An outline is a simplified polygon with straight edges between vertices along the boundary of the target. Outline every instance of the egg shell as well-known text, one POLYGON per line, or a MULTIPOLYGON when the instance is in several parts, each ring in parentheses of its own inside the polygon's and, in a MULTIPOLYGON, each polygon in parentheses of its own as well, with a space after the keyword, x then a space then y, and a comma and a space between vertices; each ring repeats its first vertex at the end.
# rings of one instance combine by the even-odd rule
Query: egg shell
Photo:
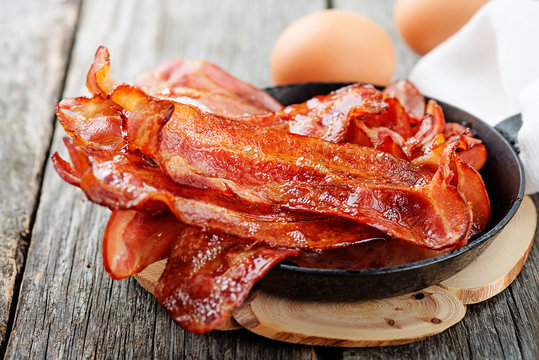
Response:
POLYGON ((488 0, 396 0, 394 8, 394 17, 396 26, 404 41, 417 53, 421 55, 425 54, 441 43, 459 30, 464 25, 468 22, 471 18, 488 0))
POLYGON ((357 13, 334 9, 315 12, 298 19, 285 29, 276 42, 271 57, 271 72, 276 85, 307 82, 364 82, 385 85, 390 82, 394 73, 396 64, 395 51, 389 36, 380 26, 370 19, 357 13))

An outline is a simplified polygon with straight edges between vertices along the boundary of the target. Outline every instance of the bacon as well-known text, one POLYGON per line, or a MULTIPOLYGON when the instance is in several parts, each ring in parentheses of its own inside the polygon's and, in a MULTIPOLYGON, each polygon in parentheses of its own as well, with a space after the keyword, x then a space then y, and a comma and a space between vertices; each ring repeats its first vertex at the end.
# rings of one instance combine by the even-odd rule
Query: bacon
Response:
POLYGON ((258 114, 262 114, 267 113, 268 109, 258 107, 245 101, 233 94, 219 94, 205 90, 182 87, 176 87, 168 91, 158 92, 155 93, 150 91, 150 93, 159 98, 172 100, 177 102, 190 104, 196 106, 202 110, 224 116, 234 118, 238 118, 258 114))
MULTIPOLYGON (((103 261, 106 269, 113 279, 122 279, 141 271, 154 262, 168 257, 171 250, 180 233, 185 229, 190 227, 179 221, 171 211, 114 210, 108 222, 103 241, 103 261)), ((317 220, 303 220, 294 234, 299 241, 303 237, 313 242, 317 239, 329 238, 340 239, 334 246, 346 246, 376 239, 386 239, 385 235, 373 229, 339 219, 324 218, 317 220), (349 238, 349 243, 342 241, 349 238)), ((204 230, 209 234, 214 233, 210 230, 204 230)), ((259 243, 260 249, 263 244, 259 243)))
POLYGON ((365 225, 343 219, 314 216, 310 214, 283 211, 273 206, 263 206, 256 204, 243 203, 234 198, 218 192, 187 187, 176 184, 163 174, 156 165, 135 155, 109 151, 90 149, 81 149, 67 139, 65 143, 74 164, 74 168, 60 158, 58 154, 53 155, 53 163, 57 172, 63 177, 75 175, 79 178, 78 184, 90 200, 114 210, 134 209, 139 210, 163 210, 168 207, 180 221, 186 224, 217 230, 270 245, 292 248, 314 248, 321 249, 345 246, 366 239, 384 237, 381 233, 365 225))
POLYGON ((413 136, 407 139, 403 147, 405 152, 411 160, 418 157, 425 152, 424 146, 429 144, 440 134, 442 134, 446 123, 442 108, 437 102, 430 100, 427 105, 426 111, 425 115, 419 124, 417 130, 413 136))
POLYGON ((428 169, 435 169, 445 165, 447 173, 451 175, 448 181, 453 183, 461 193, 468 204, 472 213, 472 223, 470 236, 474 236, 480 233, 488 225, 491 216, 490 201, 485 185, 481 176, 474 168, 457 156, 448 161, 447 157, 447 153, 460 149, 466 149, 467 143, 463 134, 459 137, 449 141, 445 140, 443 135, 439 134, 432 142, 426 154, 413 160, 413 163, 428 169))
POLYGON ((88 147, 112 150, 119 149, 125 145, 125 141, 122 134, 122 118, 121 113, 122 109, 113 102, 109 100, 104 99, 99 96, 95 96, 91 98, 80 97, 71 99, 65 99, 56 105, 56 112, 59 121, 68 135, 72 137, 77 145, 83 147, 88 147))
POLYGON ((278 111, 261 115, 245 117, 237 120, 267 128, 271 128, 305 136, 313 137, 336 143, 343 142, 347 134, 350 122, 349 113, 353 112, 355 108, 361 109, 362 112, 370 114, 380 113, 386 110, 387 104, 382 101, 382 93, 371 85, 355 84, 340 89, 323 96, 317 96, 303 103, 288 106, 278 111))
MULTIPOLYGON (((264 129, 202 112, 188 105, 175 104, 175 110, 172 116, 159 131, 160 143, 158 152, 151 144, 137 143, 139 150, 157 160, 165 172, 176 182, 183 183, 186 169, 203 177, 226 179, 260 194, 262 198, 289 209, 343 217, 372 226, 393 236, 428 247, 439 248, 450 246, 466 236, 469 223, 469 215, 464 201, 456 189, 450 186, 442 186, 443 180, 433 179, 430 185, 427 176, 405 161, 401 161, 376 150, 347 144, 335 144, 312 138, 308 138, 269 129, 264 129), (437 198, 452 199, 451 217, 440 216, 448 205, 439 203, 437 198), (442 190, 443 194, 432 193, 433 187, 442 190)), ((126 86, 119 86, 112 95, 112 99, 132 114, 138 110, 130 107, 132 97, 145 97, 144 93, 126 86)))
POLYGON ((400 102, 410 117, 415 120, 418 121, 423 118, 425 111, 425 99, 416 87, 408 80, 397 80, 385 88, 383 92, 396 99, 400 102))
POLYGON ((449 140, 453 139, 459 136, 463 135, 466 142, 466 150, 461 150, 458 154, 461 159, 478 171, 483 167, 486 162, 487 156, 487 151, 481 140, 477 139, 473 133, 466 127, 457 123, 449 123, 445 125, 444 132, 444 136, 449 140))
POLYGON ((303 250, 342 249, 362 259, 356 263, 383 266, 437 255, 465 245, 470 234, 478 234, 490 220, 490 208, 484 185, 478 173, 462 159, 467 155, 471 162, 482 156, 481 148, 473 137, 459 133, 461 128, 446 126, 440 106, 430 101, 425 112, 425 100, 409 82, 393 83, 382 92, 365 85, 353 85, 284 109, 268 95, 232 77, 221 69, 205 62, 174 60, 138 79, 152 97, 137 88, 121 85, 111 77, 109 55, 106 48, 99 48, 87 78, 87 85, 94 97, 65 100, 56 107, 60 121, 73 140, 66 143, 73 165, 53 154, 53 165, 64 180, 83 189, 89 199, 114 210, 106 229, 103 246, 105 268, 116 280, 140 271, 154 261, 168 257, 167 269, 159 282, 156 297, 174 319, 191 332, 206 332, 218 325, 244 300, 254 283, 278 262, 303 250), (387 257, 388 248, 373 245, 390 243, 405 257, 387 257), (368 147, 329 143, 355 142, 368 147), (389 239, 387 234, 406 240, 389 239))
POLYGON ((111 94, 114 89, 119 83, 110 75, 110 57, 107 47, 100 46, 96 52, 92 66, 91 66, 87 75, 87 80, 86 84, 89 91, 95 95, 99 95, 104 98, 111 94))
POLYGON ((251 242, 245 242, 238 238, 229 235, 217 233, 210 234, 191 227, 183 232, 171 253, 166 268, 155 289, 155 296, 173 319, 186 329, 194 333, 203 333, 211 330, 222 323, 236 307, 243 303, 254 283, 276 264, 287 257, 297 254, 297 250, 273 248, 251 242))
MULTIPOLYGON (((140 87, 147 88, 152 94, 171 93, 181 94, 185 88, 195 89, 209 96, 209 102, 202 98, 198 99, 207 106, 217 99, 222 100, 226 98, 227 106, 238 107, 244 107, 252 112, 257 107, 256 113, 279 110, 283 106, 268 94, 232 76, 216 65, 200 60, 171 59, 164 62, 154 70, 146 72, 136 77, 135 84, 140 87), (210 97, 209 93, 215 94, 216 98, 210 97)), ((235 115, 244 115, 245 113, 235 115)))
POLYGON ((105 269, 113 279, 117 280, 129 277, 136 273, 141 271, 149 265, 157 261, 168 257, 172 248, 187 225, 181 223, 170 211, 156 211, 114 210, 111 215, 106 228, 103 241, 103 261, 105 269))
POLYGON ((404 138, 409 138, 412 134, 409 116, 397 99, 385 97, 383 102, 386 106, 384 111, 376 112, 366 112, 361 108, 356 108, 352 109, 350 115, 352 118, 352 122, 356 124, 360 123, 369 128, 387 128, 397 133, 404 138))

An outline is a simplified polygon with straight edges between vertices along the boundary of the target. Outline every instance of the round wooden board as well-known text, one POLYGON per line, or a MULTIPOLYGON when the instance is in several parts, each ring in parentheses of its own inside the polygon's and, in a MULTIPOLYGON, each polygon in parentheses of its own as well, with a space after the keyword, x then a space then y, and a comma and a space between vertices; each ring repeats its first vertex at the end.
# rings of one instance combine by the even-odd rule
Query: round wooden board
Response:
POLYGON ((383 299, 341 303, 292 300, 256 290, 245 303, 232 314, 240 325, 257 334, 277 340, 312 345, 356 347, 394 345, 417 341, 441 332, 460 321, 465 316, 466 306, 450 292, 437 286, 432 286, 419 292, 383 299))
MULTIPOLYGON (((535 206, 531 198, 526 196, 516 214, 484 253, 460 273, 436 286, 432 286, 419 292, 385 299, 343 303, 298 301, 280 297, 259 291, 253 292, 248 299, 219 330, 230 330, 244 327, 260 335, 283 341, 314 345, 335 346, 373 346, 396 345, 417 341, 441 332, 460 321, 465 315, 466 304, 483 301, 498 294, 514 280, 522 268, 531 247, 537 223, 537 216, 535 206)), ((144 288, 153 293, 154 287, 165 267, 166 259, 151 265, 135 277, 144 288)))

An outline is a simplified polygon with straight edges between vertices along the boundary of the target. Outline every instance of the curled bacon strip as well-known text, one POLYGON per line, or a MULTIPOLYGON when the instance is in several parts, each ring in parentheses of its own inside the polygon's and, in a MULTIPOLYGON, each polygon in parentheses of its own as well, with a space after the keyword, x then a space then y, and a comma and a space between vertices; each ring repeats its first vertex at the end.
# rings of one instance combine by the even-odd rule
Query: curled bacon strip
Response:
POLYGON ((126 210, 116 210, 112 213, 105 231, 103 242, 103 261, 105 269, 113 279, 117 280, 129 277, 141 271, 149 265, 157 261, 168 257, 172 248, 187 225, 183 224, 170 211, 148 211, 126 210))
POLYGON ((117 106, 114 102, 102 98, 97 95, 92 98, 84 98, 82 97, 62 100, 56 107, 56 112, 60 123, 64 128, 67 134, 71 136, 76 144, 82 147, 90 147, 110 150, 119 149, 125 145, 125 141, 122 134, 122 123, 121 108, 117 106))
POLYGON ((93 63, 88 72, 86 85, 90 92, 96 95, 99 95, 103 97, 110 95, 118 83, 110 74, 110 56, 107 48, 100 46, 96 52, 93 63))
POLYGON ((351 117, 348 115, 358 108, 365 113, 372 114, 381 113, 386 110, 387 104, 382 101, 382 93, 370 85, 356 84, 341 88, 324 96, 317 96, 303 103, 291 105, 275 112, 260 115, 245 117, 237 120, 263 127, 276 129, 296 134, 317 138, 335 143, 343 142, 347 135, 351 117))
POLYGON ((425 111, 425 99, 416 87, 408 80, 397 80, 385 88, 383 92, 396 99, 400 102, 410 117, 411 118, 417 121, 423 118, 425 111))
POLYGON ((466 143, 466 149, 458 152, 460 158, 478 171, 484 166, 487 158, 487 152, 486 148, 482 143, 482 141, 474 137, 473 133, 470 132, 469 129, 457 123, 449 123, 446 124, 443 132, 446 139, 450 140, 463 135, 466 143))
POLYGON ((180 221, 186 224, 219 230, 241 237, 248 238, 270 245, 294 248, 316 248, 321 249, 345 246, 365 239, 384 237, 381 233, 365 225, 337 218, 322 218, 307 214, 286 212, 271 206, 264 206, 242 203, 231 197, 217 192, 181 186, 173 182, 166 176, 160 172, 159 167, 135 155, 101 150, 89 149, 83 150, 66 139, 65 143, 74 165, 74 169, 57 155, 53 155, 53 163, 58 173, 67 181, 74 178, 79 180, 70 182, 79 186, 92 201, 113 209, 162 210, 168 207, 180 221))
MULTIPOLYGON (((453 183, 461 193, 470 207, 473 217, 470 236, 474 236, 478 234, 487 226, 491 216, 490 201, 485 185, 481 176, 473 167, 464 161, 458 156, 451 158, 450 167, 451 178, 449 181, 453 183)), ((453 151, 460 149, 466 149, 467 141, 463 135, 448 142, 445 141, 444 136, 439 134, 432 142, 427 153, 411 161, 417 165, 427 168, 434 169, 447 162, 444 158, 444 152, 453 151)))
POLYGON ((134 81, 137 86, 150 89, 155 94, 170 94, 174 96, 194 96, 202 103, 221 112, 225 115, 239 116, 249 114, 261 113, 281 109, 282 105, 265 92, 258 89, 232 76, 217 66, 206 61, 198 60, 171 59, 164 62, 155 69, 139 75, 134 81))
POLYGON ((174 320, 191 332, 202 333, 213 329, 224 321, 235 308, 245 300, 254 283, 276 264, 287 257, 297 254, 297 250, 273 248, 251 242, 245 242, 238 238, 229 235, 216 233, 209 234, 198 229, 191 227, 183 232, 171 253, 164 273, 156 287, 155 296, 174 320))

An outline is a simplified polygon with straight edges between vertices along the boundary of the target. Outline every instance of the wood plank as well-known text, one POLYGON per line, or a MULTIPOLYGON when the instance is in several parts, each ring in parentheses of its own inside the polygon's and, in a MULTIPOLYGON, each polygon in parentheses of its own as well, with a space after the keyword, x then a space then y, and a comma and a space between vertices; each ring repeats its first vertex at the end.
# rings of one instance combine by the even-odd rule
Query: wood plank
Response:
POLYGON ((334 0, 334 8, 354 11, 370 18, 380 25, 389 35, 395 47, 395 51, 397 59, 397 67, 394 75, 394 79, 398 79, 407 78, 411 70, 420 57, 411 50, 404 42, 398 32, 394 23, 393 14, 393 8, 394 0, 379 0, 375 1, 369 0, 334 0))
POLYGON ((60 94, 78 12, 78 0, 64 2, 36 0, 32 1, 3 1, 0 13, 0 48, 3 52, 0 61, 0 156, 0 267, 0 354, 5 346, 6 334, 13 297, 16 293, 17 279, 23 265, 32 221, 39 195, 44 160, 48 151, 53 128, 54 112, 53 103, 60 94))
MULTIPOLYGON (((132 279, 112 282, 102 267, 100 243, 109 211, 86 202, 80 191, 62 182, 47 163, 41 201, 37 214, 21 290, 21 296, 5 358, 230 358, 289 358, 310 359, 320 357, 320 352, 313 347, 286 344, 263 339, 244 330, 195 335, 186 332, 172 322, 153 298, 132 279)), ((64 96, 78 96, 86 93, 84 86, 85 74, 98 44, 108 45, 111 53, 113 74, 121 80, 129 80, 138 72, 156 65, 159 61, 174 56, 212 60, 241 78, 261 86, 270 85, 269 56, 274 40, 289 22, 305 13, 323 8, 325 1, 211 1, 183 2, 169 1, 157 2, 124 0, 118 1, 99 0, 84 3, 64 96)), ((53 148, 64 153, 60 144, 62 132, 56 131, 53 148)))

